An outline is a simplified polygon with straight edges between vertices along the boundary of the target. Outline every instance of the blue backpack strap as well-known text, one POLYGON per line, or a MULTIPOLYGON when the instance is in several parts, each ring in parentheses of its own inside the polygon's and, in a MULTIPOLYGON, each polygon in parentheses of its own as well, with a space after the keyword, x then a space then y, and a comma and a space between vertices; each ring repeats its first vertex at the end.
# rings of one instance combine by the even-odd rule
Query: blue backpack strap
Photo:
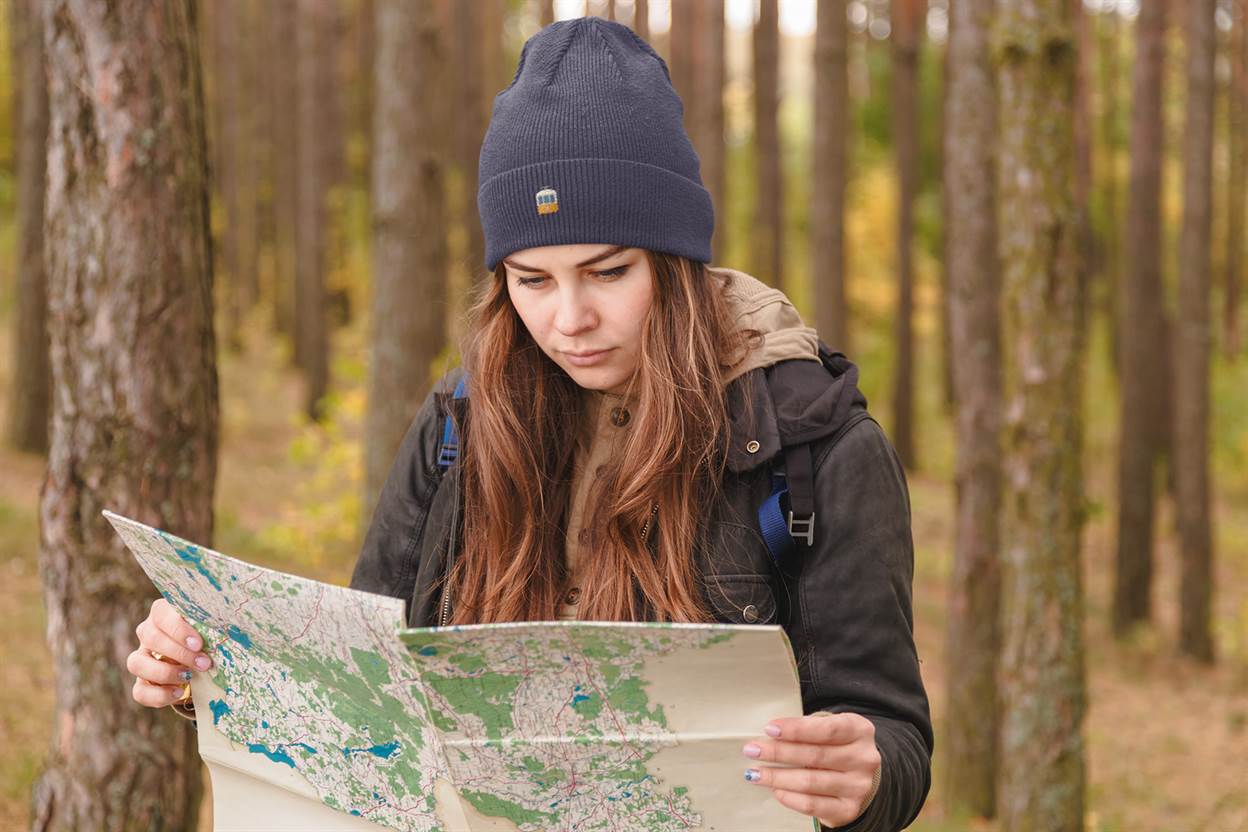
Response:
POLYGON ((813 469, 809 444, 798 444, 784 449, 786 471, 773 470, 771 493, 758 510, 760 530, 773 561, 779 566, 787 553, 800 539, 808 547, 813 546, 814 528, 813 469), (786 517, 781 501, 787 494, 789 501, 789 510, 786 517))
MULTIPOLYGON (((438 456, 437 463, 440 470, 444 472, 458 459, 458 437, 453 417, 448 408, 448 412, 444 420, 443 437, 438 456)), ((463 399, 467 394, 467 376, 463 375, 453 391, 453 399, 463 399)))

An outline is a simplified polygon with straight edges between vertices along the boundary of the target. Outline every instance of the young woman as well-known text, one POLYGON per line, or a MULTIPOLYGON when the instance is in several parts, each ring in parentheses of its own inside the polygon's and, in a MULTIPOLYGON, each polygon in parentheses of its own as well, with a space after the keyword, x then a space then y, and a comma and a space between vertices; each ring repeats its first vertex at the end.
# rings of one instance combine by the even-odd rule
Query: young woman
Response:
MULTIPOLYGON (((742 750, 746 780, 772 789, 777 800, 830 826, 848 830, 900 830, 916 817, 930 786, 931 722, 912 634, 911 591, 913 556, 907 487, 895 453, 858 392, 854 365, 825 347, 784 296, 739 270, 709 267, 713 211, 664 61, 626 26, 589 17, 549 25, 526 43, 514 81, 498 95, 481 155, 478 203, 493 277, 472 309, 463 367, 444 377, 416 415, 384 487, 353 576, 352 587, 404 598, 412 626, 563 618, 781 623, 795 648, 806 716, 774 719, 742 750), (792 547, 777 547, 775 532, 762 530, 759 509, 774 491, 782 467, 791 492, 780 504, 794 518, 792 547), (448 449, 443 428, 449 416, 459 442, 448 449)), ((192 629, 162 600, 138 629, 141 646, 129 657, 138 702, 166 706, 181 694, 181 672, 210 666, 192 629)))

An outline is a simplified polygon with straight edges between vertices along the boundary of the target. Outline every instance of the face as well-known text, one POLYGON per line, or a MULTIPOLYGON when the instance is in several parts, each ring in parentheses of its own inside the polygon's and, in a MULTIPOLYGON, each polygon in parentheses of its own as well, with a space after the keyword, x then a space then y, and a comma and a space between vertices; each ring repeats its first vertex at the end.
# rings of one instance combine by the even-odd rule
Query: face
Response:
POLYGON ((642 324, 652 301, 653 273, 644 249, 601 244, 538 247, 517 251, 504 259, 510 300, 537 345, 582 388, 622 393, 638 365, 642 324))

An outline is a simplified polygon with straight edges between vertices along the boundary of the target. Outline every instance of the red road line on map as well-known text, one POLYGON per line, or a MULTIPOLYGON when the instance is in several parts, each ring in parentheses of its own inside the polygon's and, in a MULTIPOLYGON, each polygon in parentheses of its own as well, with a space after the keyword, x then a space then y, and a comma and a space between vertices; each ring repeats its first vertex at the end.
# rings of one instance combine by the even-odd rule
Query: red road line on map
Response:
POLYGON ((304 636, 310 627, 311 623, 319 616, 320 605, 324 595, 325 590, 323 586, 318 590, 318 594, 313 612, 306 623, 302 631, 291 640, 292 644, 304 636))

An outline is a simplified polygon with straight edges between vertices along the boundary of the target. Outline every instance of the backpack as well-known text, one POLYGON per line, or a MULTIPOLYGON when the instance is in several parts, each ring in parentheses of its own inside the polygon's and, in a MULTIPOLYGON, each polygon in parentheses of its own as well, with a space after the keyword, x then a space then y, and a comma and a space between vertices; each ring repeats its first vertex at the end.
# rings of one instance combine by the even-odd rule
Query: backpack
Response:
MULTIPOLYGON (((770 494, 757 509, 759 528, 772 559, 778 565, 800 539, 808 548, 814 545, 814 496, 812 455, 809 441, 796 444, 783 446, 784 465, 772 464, 770 494), (782 504, 787 496, 788 507, 787 513, 782 504)), ((457 431, 452 417, 448 411, 444 421, 442 440, 437 459, 438 468, 444 473, 457 460, 459 448, 457 431)), ((460 379, 453 392, 454 400, 467 397, 467 376, 460 379)))

